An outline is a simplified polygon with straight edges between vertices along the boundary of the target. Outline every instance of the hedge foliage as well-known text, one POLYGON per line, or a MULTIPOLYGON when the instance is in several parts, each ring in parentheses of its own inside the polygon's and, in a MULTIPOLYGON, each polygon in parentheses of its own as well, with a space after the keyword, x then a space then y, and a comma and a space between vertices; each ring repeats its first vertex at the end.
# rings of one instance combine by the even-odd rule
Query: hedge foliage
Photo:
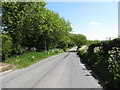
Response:
POLYGON ((78 54, 79 56, 94 68, 94 69, 100 76, 105 82, 106 85, 110 88, 120 88, 120 38, 116 38, 116 39, 109 41, 103 41, 99 43, 89 45, 89 47, 88 48, 80 49, 79 48, 78 54))
POLYGON ((3 34, 2 36, 1 34, 2 40, 2 54, 4 59, 8 57, 9 55, 10 57, 10 53, 12 52, 12 44, 13 46, 12 38, 5 34, 3 34))

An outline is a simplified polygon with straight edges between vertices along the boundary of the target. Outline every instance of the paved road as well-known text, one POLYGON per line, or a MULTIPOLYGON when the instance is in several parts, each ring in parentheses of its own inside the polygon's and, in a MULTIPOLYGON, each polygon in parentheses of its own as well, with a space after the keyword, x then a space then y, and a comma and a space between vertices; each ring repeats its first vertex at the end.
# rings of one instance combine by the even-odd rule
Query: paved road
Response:
POLYGON ((76 48, 74 48, 67 52, 63 53, 55 56, 53 56, 49 58, 32 65, 32 66, 22 69, 16 70, 3 74, 2 81, 3 88, 98 88, 101 86, 97 83, 99 82, 90 74, 91 70, 87 70, 87 69, 83 63, 82 63, 80 59, 76 54, 76 52, 74 52, 76 48))

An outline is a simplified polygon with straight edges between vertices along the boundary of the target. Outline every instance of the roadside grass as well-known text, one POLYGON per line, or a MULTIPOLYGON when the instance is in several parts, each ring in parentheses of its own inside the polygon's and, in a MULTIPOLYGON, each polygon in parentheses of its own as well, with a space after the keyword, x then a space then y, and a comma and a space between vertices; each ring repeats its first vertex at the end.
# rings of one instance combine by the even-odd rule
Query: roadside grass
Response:
MULTIPOLYGON (((55 50, 51 50, 46 52, 34 52, 30 51, 25 53, 21 55, 18 55, 12 56, 3 61, 3 63, 8 63, 14 65, 15 69, 19 69, 27 67, 37 62, 49 57, 52 56, 65 52, 61 49, 53 49, 55 50)), ((69 47, 71 48, 67 48, 67 50, 65 51, 67 51, 72 48, 74 47, 69 47)))
POLYGON ((25 53, 22 55, 18 55, 7 58, 5 61, 2 62, 7 63, 14 65, 16 69, 24 68, 29 66, 37 62, 42 60, 51 56, 56 55, 63 52, 63 50, 61 49, 58 50, 45 52, 29 52, 25 53))

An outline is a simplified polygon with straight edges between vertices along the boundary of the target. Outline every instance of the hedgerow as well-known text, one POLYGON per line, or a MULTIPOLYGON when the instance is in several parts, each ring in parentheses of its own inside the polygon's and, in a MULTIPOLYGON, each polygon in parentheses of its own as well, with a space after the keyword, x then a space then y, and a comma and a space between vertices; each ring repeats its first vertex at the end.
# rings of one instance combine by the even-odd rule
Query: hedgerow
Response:
POLYGON ((98 74, 105 82, 105 86, 106 85, 110 88, 120 88, 120 38, 116 38, 116 39, 108 41, 103 41, 99 43, 93 44, 91 44, 88 48, 84 48, 87 50, 83 50, 79 49, 78 54, 78 55, 90 65, 93 67, 93 68, 98 74), (85 51, 87 52, 82 52, 85 51))

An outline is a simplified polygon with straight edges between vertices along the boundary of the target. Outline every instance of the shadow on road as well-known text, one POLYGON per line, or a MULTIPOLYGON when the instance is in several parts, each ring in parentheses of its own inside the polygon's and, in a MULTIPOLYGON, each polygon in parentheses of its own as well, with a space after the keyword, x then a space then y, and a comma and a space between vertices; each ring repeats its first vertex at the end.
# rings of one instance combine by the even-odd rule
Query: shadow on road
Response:
POLYGON ((65 59, 69 54, 69 53, 64 57, 62 58, 65 59))
POLYGON ((78 52, 75 50, 70 50, 65 53, 67 53, 63 58, 64 60, 67 56, 68 57, 69 54, 74 52, 78 52))
POLYGON ((93 76, 97 81, 98 79, 98 84, 100 84, 102 86, 103 90, 107 90, 107 87, 105 86, 105 82, 99 77, 98 76, 92 69, 85 61, 80 58, 80 62, 86 67, 81 69, 83 70, 87 70, 90 71, 90 74, 86 74, 85 76, 93 76))

